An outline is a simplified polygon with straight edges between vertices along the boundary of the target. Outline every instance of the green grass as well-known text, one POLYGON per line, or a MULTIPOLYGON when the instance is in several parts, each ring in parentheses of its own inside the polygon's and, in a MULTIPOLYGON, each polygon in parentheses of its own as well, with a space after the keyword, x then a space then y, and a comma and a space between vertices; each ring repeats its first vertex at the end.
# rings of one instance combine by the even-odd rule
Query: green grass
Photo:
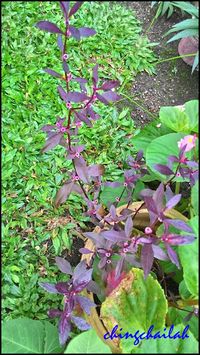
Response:
MULTIPOLYGON (((39 129, 45 124, 55 122, 55 116, 66 114, 65 108, 57 94, 56 86, 58 82, 43 72, 42 68, 49 67, 61 71, 60 54, 56 42, 56 36, 39 30, 33 26, 38 21, 46 19, 57 23, 62 27, 63 20, 58 2, 3 2, 3 52, 2 84, 3 90, 3 195, 2 199, 3 227, 3 304, 3 319, 23 316, 41 319, 46 318, 47 309, 58 306, 61 298, 47 294, 38 286, 38 281, 43 279, 52 281, 61 277, 54 265, 54 256, 64 249, 70 249, 75 228, 74 218, 82 229, 86 228, 87 218, 82 215, 82 204, 79 196, 72 195, 64 205, 55 210, 53 203, 56 192, 66 178, 66 170, 71 167, 70 162, 65 160, 63 147, 59 147, 43 155, 39 152, 45 141, 45 136, 39 129), (59 220, 62 216, 66 219, 59 220)), ((70 39, 70 68, 73 74, 80 76, 80 72, 89 79, 95 62, 100 63, 100 78, 119 79, 122 83, 130 83, 134 76, 141 71, 154 72, 153 63, 155 59, 147 39, 140 36, 141 27, 133 13, 117 4, 106 2, 85 2, 74 20, 75 25, 94 27, 98 34, 79 43, 70 39)), ((114 179, 123 174, 119 168, 133 149, 129 142, 129 135, 134 131, 134 125, 129 112, 125 110, 119 115, 113 106, 106 107, 100 104, 97 109, 102 118, 90 129, 82 127, 80 131, 80 140, 86 144, 90 162, 104 163, 106 167, 106 177, 114 179)))

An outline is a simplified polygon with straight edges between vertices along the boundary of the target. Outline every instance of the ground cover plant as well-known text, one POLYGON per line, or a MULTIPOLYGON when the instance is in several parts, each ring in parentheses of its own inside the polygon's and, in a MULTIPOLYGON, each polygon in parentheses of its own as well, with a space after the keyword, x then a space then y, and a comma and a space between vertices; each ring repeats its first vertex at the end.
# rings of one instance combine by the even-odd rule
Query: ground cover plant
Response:
MULTIPOLYGON (((61 69, 57 61, 59 50, 54 37, 47 33, 43 36, 35 27, 40 12, 42 16, 51 16, 51 20, 63 22, 62 12, 58 11, 59 2, 18 2, 3 2, 2 8, 4 33, 3 31, 2 71, 3 103, 3 182, 2 212, 3 230, 3 319, 16 318, 20 316, 41 319, 47 319, 47 301, 54 306, 58 305, 59 298, 45 295, 36 282, 48 274, 49 281, 57 275, 59 277, 57 269, 54 265, 54 258, 62 252, 71 253, 74 258, 72 240, 76 238, 79 227, 83 231, 88 217, 82 214, 81 197, 71 195, 65 205, 55 209, 53 203, 57 188, 63 179, 62 171, 70 166, 70 161, 63 162, 63 152, 61 147, 41 157, 40 151, 46 136, 40 129, 45 124, 52 124, 52 117, 58 114, 63 115, 63 109, 54 94, 56 90, 57 81, 46 74, 46 80, 42 80, 44 73, 42 69, 51 65, 58 66, 57 70, 61 69)), ((114 77, 122 83, 129 82, 140 70, 153 71, 154 56, 147 40, 141 36, 141 27, 132 12, 117 4, 113 4, 111 9, 109 2, 91 3, 86 2, 76 18, 80 26, 90 26, 95 21, 96 36, 80 42, 73 41, 70 55, 74 73, 78 75, 78 69, 83 70, 85 76, 89 74, 84 65, 86 57, 88 68, 92 68, 94 61, 99 61, 101 74, 104 78, 114 77), (106 18, 106 36, 104 31, 105 23, 102 18, 106 18), (110 52, 110 42, 114 44, 110 52), (122 19, 117 19, 120 12, 122 19), (133 44, 137 44, 137 49, 133 44)), ((121 162, 134 148, 128 137, 134 130, 134 125, 129 112, 125 107, 119 115, 114 105, 107 107, 102 104, 98 109, 105 119, 96 122, 89 131, 83 125, 80 129, 80 140, 88 147, 90 163, 96 160, 106 166, 106 175, 114 179, 122 173, 119 169, 121 162), (97 144, 94 150, 93 141, 97 144)))
MULTIPOLYGON (((55 206, 58 207, 72 196, 78 196, 70 212, 76 209, 77 202, 82 203, 85 212, 83 222, 87 221, 86 216, 96 226, 100 228, 100 232, 87 232, 83 235, 92 241, 92 248, 83 247, 79 249, 83 255, 90 255, 89 259, 83 259, 72 267, 66 259, 56 256, 56 265, 63 274, 56 278, 51 275, 51 279, 40 281, 40 286, 50 293, 61 297, 62 303, 58 308, 53 307, 47 312, 50 318, 58 317, 59 343, 55 327, 48 322, 34 321, 27 319, 8 321, 4 326, 5 342, 5 350, 15 352, 14 345, 7 336, 9 329, 16 329, 14 337, 19 337, 20 329, 26 331, 22 343, 18 343, 19 349, 46 353, 75 352, 80 341, 90 350, 100 346, 100 352, 110 352, 110 349, 99 340, 94 330, 89 330, 92 316, 87 319, 86 315, 90 315, 92 309, 101 306, 100 315, 107 329, 111 330, 117 322, 127 332, 133 327, 146 332, 151 324, 155 324, 155 330, 175 325, 176 342, 166 342, 170 353, 190 351, 197 352, 197 316, 198 312, 197 297, 197 231, 198 211, 197 194, 198 164, 197 159, 198 125, 198 102, 194 100, 186 103, 181 107, 163 107, 160 111, 159 119, 148 126, 132 139, 135 148, 139 145, 138 152, 132 151, 122 153, 120 166, 117 173, 109 169, 105 174, 105 162, 91 158, 90 150, 79 141, 79 127, 85 124, 85 130, 89 131, 94 121, 103 119, 102 115, 105 111, 98 109, 105 105, 109 113, 110 102, 120 101, 121 97, 116 90, 120 84, 119 78, 103 77, 99 72, 100 65, 94 64, 90 71, 91 76, 78 76, 71 67, 70 50, 74 39, 80 41, 80 37, 96 36, 96 29, 89 27, 80 27, 73 21, 73 17, 84 6, 84 2, 75 2, 69 8, 69 2, 59 2, 63 14, 65 27, 54 22, 40 20, 36 26, 57 36, 62 66, 49 67, 44 70, 61 81, 57 87, 59 102, 64 108, 54 119, 42 126, 42 130, 48 135, 42 151, 51 157, 48 152, 60 144, 60 154, 61 176, 56 185, 60 185, 55 197, 55 206), (75 326, 86 333, 76 336, 65 350, 66 342, 75 326), (136 225, 137 217, 144 209, 150 217, 146 224, 136 225), (183 344, 179 337, 186 321, 189 325, 187 330, 189 339, 183 344), (184 200, 182 186, 185 182, 187 187, 187 199, 184 200), (167 281, 169 278, 176 283, 175 291, 167 281), (140 201, 138 208, 130 209, 134 201, 140 201), (88 296, 92 293, 98 296, 95 303, 88 296), (34 342, 30 343, 30 326, 34 335, 34 342), (151 293, 152 297, 140 299, 147 293, 151 293), (125 206, 119 215, 118 206, 125 206), (153 301, 157 306, 150 312, 153 301), (129 306, 129 315, 123 312, 129 306), (141 317, 141 309, 144 305, 145 309, 141 317), (188 267, 188 259, 193 261, 188 267), (189 209, 187 200, 190 199, 189 209), (63 68, 64 75, 60 73, 63 68)), ((121 352, 148 353, 147 344, 131 340, 123 339, 116 345, 121 352)), ((160 339, 151 343, 151 350, 160 351, 160 339)), ((71 214, 75 223, 70 225, 71 229, 76 226, 76 211, 71 214)), ((123 119, 128 114, 125 109, 120 118, 123 119)), ((54 244, 59 255, 60 249, 54 244)), ((115 154, 119 151, 116 145, 115 154)))

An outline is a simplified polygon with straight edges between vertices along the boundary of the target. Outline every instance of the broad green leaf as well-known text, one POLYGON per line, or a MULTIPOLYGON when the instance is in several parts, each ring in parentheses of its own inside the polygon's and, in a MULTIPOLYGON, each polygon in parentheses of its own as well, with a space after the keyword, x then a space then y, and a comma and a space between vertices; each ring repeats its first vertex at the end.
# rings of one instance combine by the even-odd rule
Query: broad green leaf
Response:
POLYGON ((142 129, 137 135, 133 137, 132 141, 134 146, 136 149, 137 150, 143 150, 144 154, 145 154, 147 148, 150 143, 156 138, 167 134, 173 132, 167 126, 163 125, 157 127, 157 125, 160 125, 160 121, 159 120, 155 120, 142 129))
POLYGON ((187 287, 184 280, 182 280, 179 285, 179 292, 182 299, 187 299, 191 297, 191 295, 188 289, 187 288, 187 287))
POLYGON ((185 112, 189 118, 189 123, 191 131, 198 132, 198 128, 199 108, 199 100, 191 100, 187 102, 186 102, 184 106, 185 106, 185 112))
POLYGON ((81 334, 76 336, 71 340, 64 353, 67 354, 79 354, 77 353, 84 354, 103 354, 112 353, 109 347, 97 336, 96 332, 92 329, 91 330, 84 332, 81 334))
POLYGON ((192 188, 191 195, 191 201, 194 211, 195 215, 198 215, 199 205, 199 187, 198 180, 192 188))
POLYGON ((197 296, 198 294, 198 216, 195 216, 195 217, 191 219, 189 223, 190 225, 193 229, 197 239, 191 244, 179 246, 178 248, 178 252, 181 262, 181 264, 183 268, 183 273, 184 279, 186 286, 189 291, 193 296, 197 296))
MULTIPOLYGON (((102 203, 106 205, 107 206, 112 203, 115 202, 116 198, 121 196, 122 192, 124 189, 123 183, 123 179, 118 179, 117 181, 121 183, 122 183, 122 185, 118 187, 115 187, 105 186, 102 191, 100 196, 102 203)), ((127 196, 127 192, 124 192, 121 203, 119 202, 118 206, 122 205, 124 204, 123 199, 124 198, 127 196)))
POLYGON ((189 37, 197 36, 198 34, 198 29, 188 29, 181 31, 174 36, 169 40, 166 42, 169 43, 178 39, 189 37))
POLYGON ((18 319, 10 320, 3 322, 2 333, 2 353, 21 354, 40 354, 61 353, 63 348, 59 345, 58 332, 57 328, 47 321, 42 321, 25 318, 20 318, 18 319))
MULTIPOLYGON (((101 316, 109 332, 111 332, 114 326, 117 325, 122 328, 124 333, 127 331, 130 332, 134 329, 146 332, 153 323, 155 327, 155 330, 159 330, 164 327, 167 308, 167 301, 163 291, 159 283, 150 274, 145 280, 143 270, 139 269, 133 268, 121 282, 117 288, 110 294, 102 304, 101 311, 101 316)), ((121 339, 121 345, 122 349, 125 345, 126 351, 132 347, 133 340, 127 339, 121 339)))
POLYGON ((169 106, 167 107, 161 107, 159 115, 160 119, 161 122, 174 131, 180 133, 190 133, 191 131, 190 124, 190 120, 184 109, 184 105, 183 107, 177 107, 169 106))
MULTIPOLYGON (((193 334, 188 329, 187 334, 190 338, 180 339, 168 339, 170 338, 164 339, 146 339, 142 341, 141 346, 134 348, 133 349, 132 353, 140 354, 194 354, 198 353, 198 343, 193 334)), ((172 335, 179 331, 181 336, 183 332, 185 327, 185 326, 181 324, 177 324, 174 328, 172 335)), ((162 333, 168 334, 168 332, 169 328, 168 327, 164 333, 160 328, 160 334, 164 334, 162 333)))
MULTIPOLYGON (((164 175, 159 173, 154 167, 155 164, 167 164, 169 155, 173 155, 178 156, 179 152, 178 143, 184 136, 184 134, 182 133, 172 133, 159 137, 153 140, 148 146, 146 152, 146 161, 147 165, 157 176, 161 181, 165 181, 169 178, 164 175)), ((174 181, 181 181, 184 179, 180 178, 175 178, 174 181)), ((175 163, 174 166, 173 171, 175 171, 175 163)))
POLYGON ((192 317, 189 321, 185 322, 183 322, 184 318, 188 315, 189 312, 193 311, 193 307, 191 306, 184 306, 184 310, 176 309, 178 308, 173 307, 169 307, 167 318, 170 322, 170 326, 172 324, 176 325, 181 324, 185 325, 183 326, 189 325, 189 328, 191 332, 195 337, 198 341, 198 319, 196 316, 192 316, 192 317), (185 311, 186 310, 188 310, 188 313, 185 311))

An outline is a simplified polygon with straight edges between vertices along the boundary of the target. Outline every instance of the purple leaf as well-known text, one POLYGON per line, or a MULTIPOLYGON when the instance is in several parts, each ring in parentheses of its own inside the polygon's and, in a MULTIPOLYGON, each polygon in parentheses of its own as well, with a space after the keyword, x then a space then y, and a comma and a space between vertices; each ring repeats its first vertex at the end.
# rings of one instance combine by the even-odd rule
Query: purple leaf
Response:
POLYGON ((63 69, 66 75, 67 74, 70 72, 68 64, 64 61, 63 62, 63 69))
POLYGON ((151 212, 156 215, 158 214, 157 207, 155 202, 152 197, 146 196, 145 195, 144 199, 146 206, 149 212, 151 212))
POLYGON ((42 127, 41 130, 45 132, 49 132, 53 130, 51 129, 55 129, 55 126, 51 125, 46 125, 42 127))
POLYGON ((76 300, 79 304, 83 310, 85 312, 89 315, 91 312, 91 307, 95 307, 96 306, 94 302, 92 302, 89 298, 77 295, 76 298, 76 300))
POLYGON ((74 162, 76 169, 77 174, 81 180, 85 183, 89 183, 88 167, 87 166, 85 160, 81 157, 77 158, 74 158, 74 162))
POLYGON ((98 294, 98 296, 101 292, 101 290, 97 283, 92 280, 87 284, 87 285, 86 289, 90 292, 95 293, 93 294, 98 294))
POLYGON ((104 93, 100 96, 103 97, 107 102, 111 102, 121 100, 122 97, 118 95, 118 94, 113 91, 108 91, 104 93))
POLYGON ((88 269, 90 270, 83 271, 81 272, 80 270, 79 275, 76 271, 76 273, 73 277, 74 282, 74 286, 76 290, 76 292, 81 292, 87 285, 91 280, 92 274, 93 269, 88 269))
POLYGON ((93 232, 86 232, 88 233, 84 233, 84 237, 85 236, 93 241, 94 241, 95 244, 99 244, 99 246, 104 247, 105 243, 105 241, 100 234, 93 232))
POLYGON ((84 1, 77 1, 72 7, 69 13, 69 17, 70 17, 75 14, 82 5, 84 1))
POLYGON ((58 292, 62 294, 66 294, 68 292, 69 288, 69 284, 66 282, 58 282, 55 286, 58 292))
POLYGON ((92 36, 96 34, 96 31, 94 29, 86 27, 81 27, 80 29, 79 27, 80 36, 83 37, 87 37, 92 36))
POLYGON ((110 90, 120 85, 120 82, 117 80, 111 80, 104 82, 100 88, 98 88, 105 91, 110 90))
POLYGON ((111 230, 107 231, 101 232, 101 235, 106 239, 115 243, 122 241, 126 241, 127 239, 126 234, 125 236, 124 232, 119 232, 114 230, 111 230))
POLYGON ((133 227, 133 221, 131 216, 129 216, 126 221, 125 226, 125 233, 128 238, 132 235, 131 234, 133 227))
POLYGON ((97 177, 103 175, 105 170, 104 166, 101 164, 96 164, 92 165, 88 167, 89 175, 93 177, 97 177))
POLYGON ((97 63, 93 68, 93 73, 92 78, 94 86, 96 87, 98 82, 98 67, 99 67, 97 63))
POLYGON ((160 213, 162 211, 163 207, 163 203, 164 191, 164 187, 163 183, 161 183, 156 190, 153 195, 153 199, 156 205, 157 211, 160 213))
POLYGON ((62 39, 62 35, 58 35, 57 41, 58 47, 59 47, 62 52, 64 47, 62 39))
POLYGON ((144 244, 142 248, 141 257, 141 264, 144 271, 144 278, 146 278, 150 272, 153 264, 154 255, 152 247, 152 244, 144 244))
POLYGON ((60 319, 58 327, 59 331, 59 337, 60 345, 64 345, 65 344, 71 330, 71 325, 69 321, 69 320, 68 316, 67 318, 65 312, 63 312, 60 319))
POLYGON ((85 123, 90 127, 92 127, 92 123, 90 121, 86 116, 85 113, 81 114, 81 110, 78 114, 78 112, 75 112, 75 113, 79 120, 85 123))
POLYGON ((166 245, 168 255, 173 264, 175 264, 176 265, 179 270, 180 268, 180 266, 178 258, 176 252, 168 245, 166 245))
POLYGON ((71 318, 72 320, 75 324, 80 330, 87 330, 91 328, 91 327, 83 318, 79 317, 72 316, 71 318))
POLYGON ((44 282, 38 284, 44 289, 50 293, 58 293, 58 292, 54 284, 46 283, 42 283, 44 282))
POLYGON ((154 168, 162 174, 165 175, 171 175, 175 174, 173 172, 168 166, 160 164, 156 164, 155 163, 154 168))
POLYGON ((104 186, 115 187, 123 186, 122 185, 122 183, 118 182, 106 182, 105 181, 104 186))
POLYGON ((165 195, 167 203, 174 195, 174 194, 171 189, 170 186, 167 185, 166 188, 165 195))
POLYGON ((106 266, 107 261, 107 257, 106 256, 102 258, 101 259, 98 265, 98 266, 100 269, 104 268, 105 264, 106 266))
POLYGON ((65 102, 69 102, 70 101, 78 103, 89 99, 89 98, 86 94, 78 92, 72 92, 66 93, 64 89, 60 86, 58 86, 58 91, 61 97, 65 102))
POLYGON ((120 276, 123 268, 124 262, 124 257, 121 257, 119 261, 117 263, 115 271, 115 279, 118 279, 120 276))
POLYGON ((49 309, 47 313, 50 318, 60 317, 62 315, 62 311, 61 311, 57 309, 49 309))
POLYGON ((161 247, 160 247, 156 245, 152 245, 153 253, 154 253, 154 257, 160 260, 168 260, 168 257, 161 247))
POLYGON ((106 105, 109 105, 109 101, 104 98, 103 96, 98 93, 96 93, 96 97, 99 98, 97 99, 106 105))
POLYGON ((60 257, 56 257, 56 259, 55 257, 56 263, 61 272, 72 275, 73 274, 70 263, 66 260, 65 259, 60 257))
POLYGON ((140 161, 143 157, 144 153, 143 154, 143 150, 142 150, 138 151, 138 152, 136 156, 136 161, 140 161))
POLYGON ((62 75, 51 69, 47 68, 43 70, 54 77, 59 78, 63 78, 62 75))
POLYGON ((90 254, 95 252, 86 248, 80 248, 79 251, 80 253, 85 254, 90 254))
POLYGON ((72 37, 73 37, 78 40, 80 40, 80 33, 79 29, 78 29, 73 26, 69 26, 69 29, 71 33, 72 37))
POLYGON ((68 18, 68 14, 69 10, 70 1, 60 1, 60 5, 66 19, 68 18))
POLYGON ((177 205, 180 200, 182 196, 181 194, 178 194, 176 195, 169 200, 166 205, 166 208, 169 209, 170 209, 177 205))
POLYGON ((188 244, 192 243, 195 239, 195 236, 189 235, 181 235, 169 234, 171 235, 166 235, 168 236, 161 238, 169 244, 172 245, 181 245, 188 244))
POLYGON ((67 198, 70 194, 72 190, 74 183, 75 182, 69 182, 71 183, 67 183, 63 185, 57 193, 56 195, 55 202, 55 206, 58 207, 61 203, 65 202, 67 198))
POLYGON ((37 23, 36 26, 37 27, 42 30, 49 31, 47 32, 54 33, 63 34, 63 32, 54 24, 48 21, 41 21, 37 23))
POLYGON ((184 222, 184 221, 176 219, 166 219, 163 221, 171 225, 172 225, 176 228, 190 233, 193 233, 193 229, 184 222))
POLYGON ((62 136, 62 133, 56 133, 54 134, 49 138, 47 140, 44 147, 41 151, 43 153, 48 151, 53 148, 59 144, 62 136))

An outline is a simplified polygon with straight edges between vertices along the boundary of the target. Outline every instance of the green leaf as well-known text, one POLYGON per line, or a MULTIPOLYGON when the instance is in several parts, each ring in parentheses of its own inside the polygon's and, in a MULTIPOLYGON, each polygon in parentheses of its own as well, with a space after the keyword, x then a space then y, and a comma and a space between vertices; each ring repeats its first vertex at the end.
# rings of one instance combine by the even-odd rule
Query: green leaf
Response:
MULTIPOLYGON (((102 304, 101 311, 101 317, 106 327, 110 332, 117 323, 120 329, 122 327, 124 334, 127 330, 129 333, 133 329, 138 329, 141 331, 147 331, 153 323, 155 327, 155 330, 159 330, 164 327, 167 310, 167 301, 163 291, 159 283, 150 274, 145 280, 143 270, 133 268, 121 282, 117 288, 110 294, 102 304)), ((133 340, 127 339, 122 339, 120 346, 127 351, 131 349, 133 340)))
MULTIPOLYGON (((158 354, 162 353, 167 354, 194 354, 198 353, 198 343, 193 334, 192 334, 188 329, 187 334, 190 338, 180 339, 168 339, 170 338, 164 339, 153 339, 143 340, 140 347, 135 348, 133 352, 138 351, 135 353, 148 354, 158 354)), ((174 328, 172 335, 179 331, 181 335, 185 327, 185 326, 181 324, 177 324, 174 328)), ((168 329, 170 328, 167 328, 165 332, 160 331, 160 334, 164 334, 162 333, 168 334, 168 329)))
POLYGON ((170 106, 166 107, 161 107, 159 115, 160 119, 161 122, 174 131, 179 133, 190 133, 191 131, 190 120, 184 109, 184 106, 183 108, 177 107, 170 106))
POLYGON ((189 123, 191 131, 198 132, 198 127, 199 109, 199 100, 190 100, 184 104, 185 108, 185 112, 189 118, 189 123))
POLYGON ((198 215, 199 211, 199 184, 197 180, 195 184, 192 188, 191 193, 191 201, 194 211, 195 215, 198 215))
POLYGON ((71 340, 64 353, 67 354, 79 354, 77 353, 84 354, 101 354, 112 353, 109 347, 97 336, 96 332, 92 329, 90 330, 85 332, 75 337, 71 340))
POLYGON ((183 322, 184 319, 190 311, 191 312, 193 311, 193 307, 191 306, 184 306, 184 310, 182 310, 173 307, 169 307, 167 318, 168 319, 170 320, 170 325, 172 324, 177 325, 182 323, 184 326, 189 325, 189 328, 192 334, 198 339, 198 318, 194 316, 188 321, 187 322, 183 322), (187 308, 188 312, 188 313, 185 311, 187 308))
POLYGON ((170 129, 164 125, 161 124, 160 128, 156 126, 160 124, 160 121, 159 120, 155 120, 149 124, 140 131, 140 133, 133 137, 132 141, 134 146, 136 149, 137 150, 143 150, 144 153, 144 155, 148 146, 152 141, 152 140, 156 138, 167 134, 172 132, 171 129, 170 129))
POLYGON ((182 299, 187 299, 191 297, 191 295, 187 288, 187 287, 184 280, 182 280, 179 285, 179 292, 181 296, 182 299))
POLYGON ((3 322, 2 333, 2 342, 3 344, 2 353, 21 354, 40 354, 61 353, 62 349, 59 344, 58 333, 57 328, 47 321, 32 320, 27 318, 20 318, 18 319, 11 320, 3 322))
MULTIPOLYGON (((184 279, 186 286, 189 291, 193 296, 197 296, 198 294, 198 239, 197 239, 192 243, 193 244, 179 246, 178 248, 178 252, 181 262, 183 269, 183 273, 184 279)), ((198 238, 198 220, 198 216, 195 216, 195 217, 191 219, 189 223, 191 227, 192 227, 197 238, 198 238)))
MULTIPOLYGON (((105 186, 102 191, 100 196, 101 200, 101 202, 107 206, 111 203, 114 202, 116 198, 121 196, 121 194, 124 189, 123 183, 123 179, 118 179, 117 181, 123 184, 121 185, 123 186, 115 187, 105 186)), ((123 199, 123 198, 127 196, 127 192, 125 191, 123 195, 121 203, 119 202, 118 206, 119 206, 124 204, 123 199)))
POLYGON ((184 30, 178 33, 169 40, 166 42, 169 43, 178 39, 189 37, 198 36, 198 29, 187 29, 185 30, 184 30))
MULTIPOLYGON (((178 156, 179 152, 178 143, 178 141, 184 137, 184 134, 178 133, 171 133, 155 139, 151 142, 147 148, 146 153, 146 162, 148 166, 157 176, 161 181, 166 181, 167 177, 164 175, 159 173, 154 167, 155 164, 167 164, 169 155, 173 155, 178 156)), ((184 180, 180 177, 181 178, 175 178, 174 181, 180 181, 184 180)), ((171 170, 175 171, 175 165, 174 163, 174 168, 171 170)))

